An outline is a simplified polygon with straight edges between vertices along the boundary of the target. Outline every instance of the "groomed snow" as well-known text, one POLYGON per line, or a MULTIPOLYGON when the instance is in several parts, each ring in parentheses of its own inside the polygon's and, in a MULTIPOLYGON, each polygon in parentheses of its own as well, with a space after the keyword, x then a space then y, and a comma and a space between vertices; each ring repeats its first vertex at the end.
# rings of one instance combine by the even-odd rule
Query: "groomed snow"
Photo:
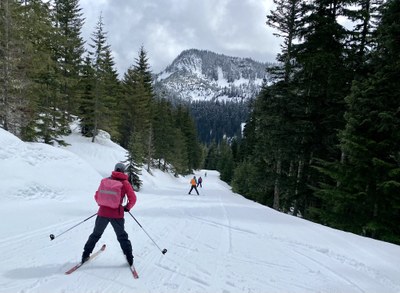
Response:
POLYGON ((72 126, 73 134, 67 137, 68 147, 54 147, 38 143, 26 143, 0 128, 0 210, 1 214, 0 231, 0 293, 95 292, 141 292, 211 292, 220 293, 252 292, 256 293, 271 292, 371 292, 400 293, 400 247, 395 245, 336 230, 304 220, 283 214, 234 194, 228 185, 220 181, 217 171, 198 170, 195 175, 204 177, 203 186, 200 190, 200 196, 188 195, 190 176, 176 178, 169 174, 154 170, 152 176, 144 171, 141 177, 144 184, 132 213, 161 249, 169 249, 164 256, 131 217, 126 214, 126 229, 132 242, 136 265, 140 278, 133 280, 111 226, 107 228, 97 247, 107 243, 107 250, 92 262, 86 264, 70 276, 63 273, 80 260, 83 246, 93 228, 94 218, 88 220, 63 235, 59 234, 97 212, 97 207, 92 197, 101 178, 109 175, 115 163, 125 159, 125 150, 115 144, 103 133, 94 144, 77 134, 77 128, 72 126), (57 235, 51 242, 49 234, 57 235))

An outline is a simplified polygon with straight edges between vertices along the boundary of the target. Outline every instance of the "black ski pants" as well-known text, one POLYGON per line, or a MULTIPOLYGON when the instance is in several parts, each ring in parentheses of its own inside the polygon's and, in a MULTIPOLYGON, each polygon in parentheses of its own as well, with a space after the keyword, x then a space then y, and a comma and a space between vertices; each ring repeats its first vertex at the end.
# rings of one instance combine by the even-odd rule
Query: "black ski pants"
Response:
POLYGON ((89 256, 92 252, 96 244, 101 237, 108 224, 110 222, 115 232, 121 248, 125 255, 132 255, 132 248, 131 243, 126 232, 124 228, 124 224, 125 220, 124 218, 119 218, 117 219, 113 218, 109 218, 97 216, 94 229, 92 233, 89 237, 84 247, 84 255, 89 256))
POLYGON ((191 185, 191 189, 190 189, 188 194, 192 194, 191 193, 194 188, 197 194, 198 196, 199 194, 199 193, 197 189, 196 185, 191 185))

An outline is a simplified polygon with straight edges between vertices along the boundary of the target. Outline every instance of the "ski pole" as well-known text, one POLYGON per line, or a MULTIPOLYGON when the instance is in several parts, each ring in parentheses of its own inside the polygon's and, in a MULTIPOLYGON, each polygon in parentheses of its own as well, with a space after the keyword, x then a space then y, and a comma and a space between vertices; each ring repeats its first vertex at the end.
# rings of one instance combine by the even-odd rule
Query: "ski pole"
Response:
POLYGON ((129 213, 139 226, 141 228, 157 247, 161 252, 164 256, 165 253, 167 253, 167 249, 164 248, 162 251, 161 249, 156 243, 150 236, 142 226, 136 219, 129 210, 129 213))
POLYGON ((75 225, 63 232, 56 236, 54 234, 50 234, 50 240, 54 240, 55 238, 60 236, 76 227, 81 224, 88 220, 96 215, 97 215, 97 211, 96 213, 87 218, 75 225))

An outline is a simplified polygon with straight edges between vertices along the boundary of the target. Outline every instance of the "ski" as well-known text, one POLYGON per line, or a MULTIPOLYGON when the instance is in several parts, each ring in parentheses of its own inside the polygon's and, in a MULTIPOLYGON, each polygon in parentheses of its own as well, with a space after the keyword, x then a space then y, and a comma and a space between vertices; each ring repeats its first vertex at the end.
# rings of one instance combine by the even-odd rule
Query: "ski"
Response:
POLYGON ((133 264, 132 265, 131 267, 130 265, 130 269, 134 278, 134 279, 138 279, 139 277, 139 276, 133 264))
POLYGON ((104 243, 101 248, 97 251, 94 253, 92 253, 87 261, 83 263, 81 262, 77 264, 73 267, 64 273, 66 274, 70 274, 77 270, 79 268, 84 264, 88 262, 99 255, 99 254, 105 250, 106 246, 104 243))

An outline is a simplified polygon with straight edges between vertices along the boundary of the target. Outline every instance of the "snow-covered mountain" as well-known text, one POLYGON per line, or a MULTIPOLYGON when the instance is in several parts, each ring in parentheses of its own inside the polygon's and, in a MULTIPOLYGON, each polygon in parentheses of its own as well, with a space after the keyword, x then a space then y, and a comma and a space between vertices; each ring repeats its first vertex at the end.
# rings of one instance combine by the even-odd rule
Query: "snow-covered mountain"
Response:
POLYGON ((248 99, 254 97, 259 91, 264 78, 268 79, 266 71, 267 64, 255 61, 249 58, 232 57, 203 50, 192 49, 184 51, 163 71, 155 76, 155 91, 158 96, 172 99, 177 98, 188 101, 201 100, 226 100, 239 101, 248 99))

